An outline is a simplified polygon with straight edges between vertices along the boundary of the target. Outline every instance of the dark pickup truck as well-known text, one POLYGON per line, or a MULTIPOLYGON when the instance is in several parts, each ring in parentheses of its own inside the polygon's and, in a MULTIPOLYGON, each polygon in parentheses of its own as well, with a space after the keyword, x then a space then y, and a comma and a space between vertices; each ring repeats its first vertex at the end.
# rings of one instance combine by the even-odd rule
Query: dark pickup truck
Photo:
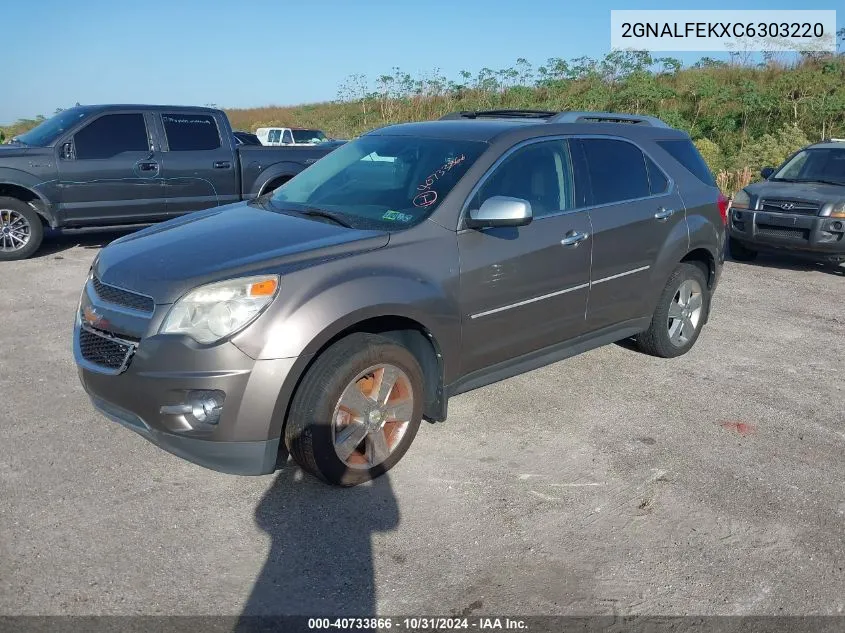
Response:
POLYGON ((343 143, 336 142, 306 147, 266 147, 238 145, 225 113, 214 108, 135 105, 78 106, 63 111, 0 147, 0 261, 29 258, 39 248, 46 228, 83 231, 106 227, 140 227, 187 213, 250 199, 268 193, 343 143))

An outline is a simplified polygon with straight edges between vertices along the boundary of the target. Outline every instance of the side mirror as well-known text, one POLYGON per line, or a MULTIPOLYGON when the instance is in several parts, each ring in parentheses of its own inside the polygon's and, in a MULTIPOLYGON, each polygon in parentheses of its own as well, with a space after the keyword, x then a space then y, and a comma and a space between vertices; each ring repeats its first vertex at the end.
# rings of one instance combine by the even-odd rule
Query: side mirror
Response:
POLYGON ((73 145, 70 141, 62 145, 61 156, 65 159, 73 159, 73 145))
POLYGON ((767 179, 774 173, 775 169, 772 167, 765 167, 761 170, 760 174, 762 178, 767 179))
POLYGON ((533 216, 530 203, 524 199, 502 196, 493 196, 485 201, 479 209, 470 210, 466 222, 467 226, 471 228, 514 227, 528 225, 532 220, 533 216))

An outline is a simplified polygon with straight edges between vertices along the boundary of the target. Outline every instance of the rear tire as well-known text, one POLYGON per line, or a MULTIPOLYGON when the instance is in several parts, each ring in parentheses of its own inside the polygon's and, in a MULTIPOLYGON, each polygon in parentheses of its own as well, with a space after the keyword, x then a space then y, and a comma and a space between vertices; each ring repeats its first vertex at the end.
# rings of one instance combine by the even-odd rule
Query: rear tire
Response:
POLYGON ((700 267, 686 263, 680 263, 671 275, 659 299, 649 328, 637 337, 637 344, 640 350, 651 355, 664 358, 670 358, 680 356, 688 352, 695 343, 707 318, 710 307, 710 294, 705 276, 700 267))
POLYGON ((306 471, 328 483, 343 486, 353 486, 378 477, 394 466, 409 448, 421 423, 424 394, 424 382, 421 368, 413 354, 390 339, 378 335, 355 333, 337 342, 320 354, 306 373, 294 396, 285 426, 284 439, 291 456, 306 471))
POLYGON ((27 259, 37 251, 43 241, 43 226, 40 216, 33 210, 31 206, 20 200, 9 197, 0 197, 0 261, 11 261, 27 259))
POLYGON ((729 249, 731 258, 737 261, 746 262, 752 261, 757 258, 758 252, 746 246, 731 236, 729 239, 729 249))

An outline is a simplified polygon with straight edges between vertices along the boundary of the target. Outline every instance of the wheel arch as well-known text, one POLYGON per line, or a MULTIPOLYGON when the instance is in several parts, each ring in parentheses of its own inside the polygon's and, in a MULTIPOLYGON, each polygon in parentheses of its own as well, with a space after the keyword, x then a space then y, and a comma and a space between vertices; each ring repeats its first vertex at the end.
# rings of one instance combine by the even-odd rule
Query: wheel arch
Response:
POLYGON ((407 348, 417 359, 420 364, 425 382, 425 401, 423 411, 424 418, 430 421, 442 421, 446 419, 447 399, 444 392, 445 378, 445 364, 441 345, 431 330, 419 320, 406 314, 392 312, 372 316, 361 315, 350 323, 347 318, 329 325, 313 339, 304 353, 296 359, 282 384, 274 410, 270 436, 282 436, 293 397, 301 382, 315 360, 330 346, 351 334, 360 332, 384 336, 407 348))
POLYGON ((50 203, 36 191, 28 187, 16 183, 4 182, 0 181, 0 197, 10 197, 18 200, 31 206, 38 215, 45 227, 53 226, 53 220, 50 213, 50 203))

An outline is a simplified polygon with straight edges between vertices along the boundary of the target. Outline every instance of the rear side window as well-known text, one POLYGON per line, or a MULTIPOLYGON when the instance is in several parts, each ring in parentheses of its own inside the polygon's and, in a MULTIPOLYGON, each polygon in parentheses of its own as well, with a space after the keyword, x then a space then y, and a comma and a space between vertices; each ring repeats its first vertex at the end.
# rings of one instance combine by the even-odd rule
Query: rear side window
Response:
POLYGON ((282 143, 289 144, 293 143, 293 138, 291 133, 290 130, 285 130, 283 135, 282 142, 282 143))
POLYGON ((174 114, 164 113, 162 118, 170 151, 197 151, 218 149, 221 145, 220 137, 215 119, 209 115, 187 114, 174 114))
POLYGON ((143 114, 111 114, 100 117, 75 134, 74 139, 75 154, 77 159, 104 159, 111 158, 123 152, 132 151, 149 151, 149 143, 143 114))
POLYGON ((639 148, 628 142, 611 139, 589 139, 580 139, 586 161, 593 197, 592 204, 597 205, 606 204, 647 197, 651 194, 649 179, 643 153, 639 148))
POLYGON ((655 142, 680 163, 691 173, 702 182, 710 186, 716 186, 715 181, 706 163, 696 148, 690 140, 679 139, 677 140, 659 140, 655 142))
POLYGON ((646 163, 650 186, 651 193, 654 195, 664 193, 668 187, 668 181, 665 175, 654 162, 654 161, 645 154, 645 159, 646 163))

